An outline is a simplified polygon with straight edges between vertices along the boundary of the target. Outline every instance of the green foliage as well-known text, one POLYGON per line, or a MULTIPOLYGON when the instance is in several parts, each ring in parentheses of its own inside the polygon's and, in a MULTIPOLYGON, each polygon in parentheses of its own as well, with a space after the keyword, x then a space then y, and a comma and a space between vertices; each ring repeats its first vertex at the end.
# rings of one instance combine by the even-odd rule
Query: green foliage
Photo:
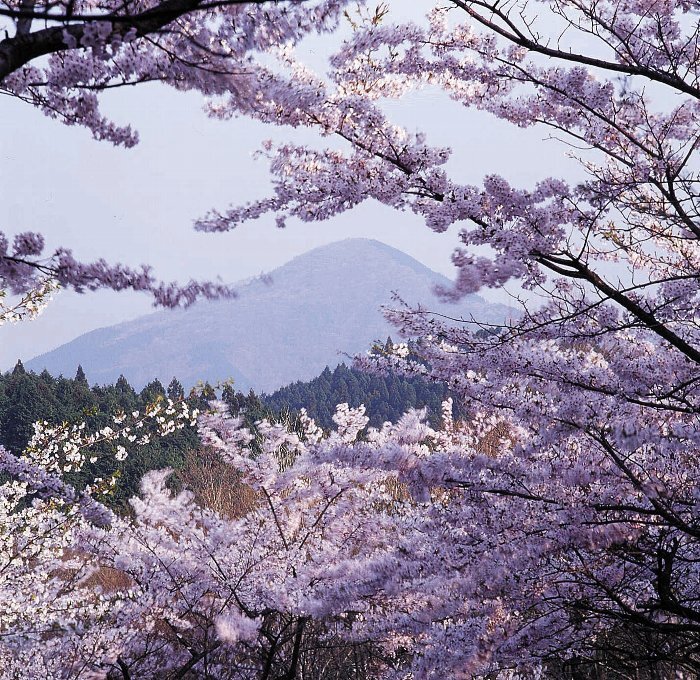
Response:
MULTIPOLYGON (((296 382, 269 395, 258 395, 251 389, 246 395, 226 383, 218 394, 233 414, 241 414, 252 433, 257 434, 257 422, 263 419, 287 423, 293 431, 302 428, 297 414, 302 407, 325 429, 331 429, 336 404, 346 402, 353 407, 365 404, 371 426, 379 426, 386 421, 396 421, 407 409, 427 406, 430 420, 435 424, 439 423, 441 402, 449 395, 445 386, 403 376, 366 374, 342 364, 332 371, 328 367, 316 378, 308 382, 296 382)), ((20 453, 26 446, 33 433, 33 423, 40 419, 52 424, 85 422, 91 431, 114 426, 113 417, 119 413, 143 412, 147 405, 166 398, 181 400, 185 394, 182 384, 174 377, 166 389, 157 379, 137 393, 122 375, 114 385, 90 386, 80 365, 74 378, 54 377, 44 370, 40 375, 25 370, 19 361, 11 372, 0 374, 0 444, 14 453, 20 453)), ((96 461, 84 467, 80 473, 67 473, 66 480, 80 488, 97 476, 107 479, 116 473, 118 481, 113 498, 115 508, 126 508, 128 499, 137 493, 140 480, 147 471, 167 467, 180 468, 188 454, 199 448, 199 438, 194 428, 188 427, 172 434, 133 448, 122 463, 115 459, 111 443, 95 447, 96 461)), ((207 409, 209 400, 217 398, 217 391, 207 383, 190 392, 188 400, 192 408, 207 409)))
POLYGON ((19 360, 12 372, 5 375, 0 383, 0 443, 12 451, 21 451, 33 433, 32 423, 41 419, 55 419, 60 406, 59 395, 52 390, 51 377, 44 373, 39 376, 26 372, 19 360))
MULTIPOLYGON (((14 453, 20 453, 26 446, 33 433, 33 423, 39 419, 54 424, 65 422, 72 423, 84 421, 91 431, 114 426, 113 416, 121 412, 143 411, 147 405, 165 397, 165 390, 158 380, 151 382, 138 395, 122 375, 114 385, 90 387, 81 368, 78 368, 75 378, 53 377, 45 371, 38 375, 28 372, 19 361, 12 372, 0 375, 0 444, 14 453)), ((79 473, 66 475, 66 480, 80 488, 97 476, 107 478, 117 472, 118 481, 113 498, 115 507, 125 507, 128 499, 137 493, 141 477, 149 470, 166 467, 180 467, 187 453, 199 445, 198 437, 194 428, 189 427, 145 445, 136 446, 124 462, 117 462, 111 445, 95 445, 96 462, 88 465, 79 473)))
POLYGON ((263 395, 262 404, 273 413, 287 412, 296 413, 301 407, 306 408, 308 415, 316 420, 321 427, 328 429, 333 427, 332 417, 337 403, 348 403, 352 408, 364 403, 371 426, 378 427, 387 421, 396 422, 408 409, 427 407, 430 423, 437 426, 440 422, 442 401, 450 395, 445 385, 428 382, 419 377, 406 377, 394 374, 380 375, 365 373, 342 364, 331 371, 327 366, 317 378, 305 383, 297 382, 283 388, 268 396, 263 395))

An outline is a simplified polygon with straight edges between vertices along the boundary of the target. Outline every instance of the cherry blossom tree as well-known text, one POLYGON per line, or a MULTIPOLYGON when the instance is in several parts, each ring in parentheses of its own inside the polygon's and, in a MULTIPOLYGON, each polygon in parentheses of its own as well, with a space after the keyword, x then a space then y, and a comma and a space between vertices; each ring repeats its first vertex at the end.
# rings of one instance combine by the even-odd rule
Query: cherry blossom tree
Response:
MULTIPOLYGON (((444 320, 410 308, 389 313, 407 336, 419 338, 414 350, 420 361, 371 356, 360 360, 363 366, 396 367, 446 381, 465 401, 506 419, 517 434, 515 448, 487 463, 487 485, 480 469, 455 473, 450 482, 468 497, 489 531, 476 539, 465 515, 454 519, 471 551, 492 556, 492 569, 478 564, 484 579, 467 600, 473 605, 490 593, 504 605, 502 628, 512 627, 500 643, 492 625, 488 635, 464 628, 451 644, 475 643, 473 659, 497 658, 508 664, 528 653, 543 658, 569 653, 573 663, 608 663, 633 675, 642 663, 667 677, 676 668, 698 671, 698 544, 697 499, 699 334, 698 329, 698 39, 697 2, 552 1, 513 3, 454 0, 432 10, 424 23, 395 24, 377 15, 357 28, 333 58, 329 78, 320 78, 286 53, 287 77, 279 71, 269 104, 248 109, 247 114, 271 124, 312 126, 335 143, 325 150, 288 144, 266 148, 276 185, 270 198, 210 215, 198 223, 202 230, 223 230, 270 212, 279 219, 323 220, 369 199, 420 215, 435 232, 457 227, 463 246, 452 257, 459 274, 448 298, 514 282, 530 293, 518 319, 501 328, 484 327, 475 320, 444 320), (521 128, 540 126, 568 145, 586 178, 540 177, 532 187, 514 188, 501 176, 487 176, 480 187, 455 182, 444 167, 451 153, 390 122, 382 103, 420 88, 439 88, 460 105, 484 110, 521 128), (486 500, 491 496, 509 499, 506 506, 486 500)), ((235 92, 216 109, 222 117, 241 111, 235 92)))
POLYGON ((408 670, 419 647, 408 639, 411 632, 425 637, 424 625, 418 622, 386 625, 388 616, 408 596, 424 600, 420 591, 412 591, 404 556, 410 535, 425 526, 425 502, 416 503, 412 496, 425 496, 425 479, 408 471, 437 447, 462 443, 458 456, 465 456, 472 438, 449 429, 437 433, 424 423, 425 412, 409 414, 396 425, 368 431, 362 442, 357 442, 368 421, 363 410, 340 405, 335 416, 337 430, 328 437, 304 414, 302 437, 266 420, 258 424, 259 442, 251 447, 253 436, 217 404, 218 411, 200 419, 202 440, 243 476, 248 504, 234 515, 196 504, 188 490, 175 494, 165 485, 171 471, 149 472, 143 480, 141 497, 132 501, 135 518, 115 517, 98 500, 109 487, 109 480, 99 480, 79 494, 60 478, 63 470, 84 465, 96 441, 119 441, 143 438, 148 421, 163 435, 195 415, 169 402, 167 407, 115 418, 116 428, 86 435, 81 427, 51 428, 43 423, 22 457, 2 452, 3 468, 15 478, 2 484, 5 535, 1 586, 12 601, 0 620, 0 658, 9 677, 154 677, 290 678, 374 677, 408 670), (388 583, 396 585, 398 568, 407 586, 389 591, 388 583), (396 458, 405 464, 405 483, 399 479, 396 458))
MULTIPOLYGON (((54 630, 53 644, 82 650, 72 657, 88 672, 147 676, 166 661, 173 676, 207 666, 215 678, 225 664, 236 672, 292 678, 298 672, 307 625, 372 647, 366 673, 399 677, 469 677, 496 672, 595 673, 607 669, 621 677, 669 677, 700 672, 700 599, 698 299, 698 3, 657 0, 531 0, 517 5, 486 0, 446 0, 421 23, 393 24, 385 11, 367 12, 335 55, 326 77, 314 73, 299 61, 292 47, 306 32, 334 27, 344 2, 256 7, 202 5, 201 23, 191 11, 143 36, 134 18, 102 20, 59 5, 60 48, 45 65, 18 66, 1 81, 9 92, 115 143, 131 144, 132 133, 109 125, 97 113, 94 91, 124 83, 157 79, 210 96, 210 112, 222 118, 246 115, 274 125, 313 127, 331 143, 326 149, 266 144, 274 185, 272 196, 203 217, 199 229, 220 231, 269 213, 279 219, 323 220, 369 199, 422 216, 432 230, 458 229, 463 246, 452 257, 459 274, 448 298, 513 283, 523 287, 522 315, 502 327, 434 317, 422 310, 396 309, 389 315, 412 342, 409 351, 363 357, 361 364, 382 370, 389 367, 445 381, 473 410, 471 432, 446 423, 446 434, 430 432, 415 414, 357 442, 361 413, 340 415, 339 432, 324 440, 310 429, 306 443, 269 424, 268 447, 258 459, 246 454, 246 431, 221 416, 204 422, 204 434, 245 476, 260 502, 242 517, 228 518, 167 492, 164 472, 147 477, 134 519, 81 523, 78 543, 102 565, 129 577, 104 610, 81 609, 66 625, 58 615, 37 635, 19 626, 8 653, 17 667, 54 630), (481 109, 521 128, 539 126, 556 134, 578 160, 585 178, 540 177, 529 187, 513 187, 501 176, 488 176, 479 187, 459 183, 445 169, 451 152, 390 122, 383 103, 420 88, 439 88, 462 106, 481 109), (497 426, 506 434, 486 451, 479 441, 497 426)), ((39 249, 34 235, 5 248, 6 282, 34 275, 39 249)), ((74 505, 75 493, 8 457, 6 469, 74 505)), ((16 28, 35 18, 36 8, 15 9, 16 28)))
MULTIPOLYGON (((253 446, 250 432, 220 406, 199 421, 203 440, 242 476, 247 504, 233 514, 197 504, 187 489, 175 494, 165 485, 170 471, 150 472, 144 479, 141 497, 132 501, 134 518, 115 517, 98 502, 109 481, 100 480, 79 494, 60 479, 63 468, 83 465, 96 439, 119 441, 142 435, 142 415, 116 417, 117 428, 85 435, 79 427, 56 431, 41 425, 23 457, 3 453, 3 468, 14 476, 1 487, 9 509, 2 585, 13 603, 0 621, 2 666, 16 677, 185 677, 248 678, 271 677, 475 677, 486 673, 502 679, 541 673, 553 678, 566 659, 577 661, 604 645, 603 663, 625 678, 641 671, 624 645, 645 628, 639 620, 625 620, 636 603, 654 595, 643 566, 652 523, 604 520, 586 496, 622 491, 611 465, 601 472, 584 466, 590 460, 572 445, 568 459, 550 457, 548 474, 534 481, 512 444, 528 433, 501 430, 501 438, 483 445, 500 423, 492 416, 475 418, 468 428, 451 420, 451 404, 446 403, 442 430, 436 432, 425 423, 425 413, 411 412, 395 425, 365 431, 364 409, 337 408, 336 430, 327 436, 304 415, 302 436, 265 421, 258 424, 260 440, 253 446), (33 496, 30 507, 17 500, 33 496)), ((655 619, 657 640, 674 643, 653 661, 658 677, 695 669, 692 626, 678 616, 655 619)), ((172 405, 146 414, 165 433, 193 415, 172 405)), ((610 516, 644 496, 628 492, 628 498, 612 497, 610 516)), ((685 595, 693 601, 698 579, 686 571, 685 595)), ((542 476, 544 457, 532 458, 542 476)))
MULTIPOLYGON (((111 89, 156 81, 184 90, 196 90, 209 98, 238 89, 240 96, 254 100, 264 89, 264 83, 254 83, 244 75, 260 56, 277 49, 281 44, 294 44, 310 34, 333 30, 348 0, 180 0, 80 2, 73 0, 3 0, 0 4, 0 27, 5 36, 0 42, 0 93, 23 101, 66 124, 87 127, 96 139, 127 147, 137 144, 138 134, 128 125, 119 127, 100 112, 100 94, 111 89)), ((20 295, 41 287, 47 277, 80 292, 99 288, 143 290, 152 296, 155 304, 168 307, 186 306, 198 299, 234 296, 233 288, 219 283, 192 281, 184 285, 158 282, 147 265, 137 269, 108 263, 103 259, 89 263, 77 261, 69 248, 60 247, 54 253, 44 253, 44 240, 40 233, 28 232, 9 237, 0 231, 0 286, 20 295)))

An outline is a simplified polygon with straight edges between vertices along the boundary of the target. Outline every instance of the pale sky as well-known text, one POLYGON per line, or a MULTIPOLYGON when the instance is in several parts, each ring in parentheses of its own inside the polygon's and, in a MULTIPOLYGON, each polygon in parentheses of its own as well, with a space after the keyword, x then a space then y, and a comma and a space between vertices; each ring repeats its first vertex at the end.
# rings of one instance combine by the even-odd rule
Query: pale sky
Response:
MULTIPOLYGON (((271 270, 295 256, 320 245, 350 237, 372 237, 400 249, 439 272, 453 276, 449 255, 457 242, 456 227, 444 234, 434 234, 416 217, 371 203, 324 223, 305 224, 291 221, 285 230, 276 229, 270 217, 225 234, 199 234, 192 229, 192 221, 212 208, 223 208, 265 196, 269 187, 265 160, 252 159, 263 139, 289 139, 291 133, 244 119, 221 121, 208 119, 201 109, 201 99, 156 84, 109 92, 106 109, 117 122, 130 122, 140 133, 141 142, 135 149, 123 150, 93 140, 86 129, 65 126, 18 101, 0 97, 0 226, 9 235, 28 230, 43 232, 50 248, 60 245, 72 248, 80 259, 104 258, 132 265, 149 263, 163 280, 217 277, 230 283, 271 270)), ((500 173, 516 184, 530 186, 545 175, 570 174, 572 164, 561 144, 546 140, 547 130, 521 130, 482 113, 467 111, 436 92, 425 92, 391 106, 392 115, 409 129, 426 131, 430 144, 451 146, 455 151, 448 167, 460 181, 479 183, 485 174, 500 173)), ((10 368, 18 358, 28 359, 94 328, 110 325, 151 311, 150 300, 142 294, 101 292, 82 295, 61 291, 39 320, 0 327, 0 371, 10 368)), ((314 134, 305 131, 306 139, 316 141, 314 134)))

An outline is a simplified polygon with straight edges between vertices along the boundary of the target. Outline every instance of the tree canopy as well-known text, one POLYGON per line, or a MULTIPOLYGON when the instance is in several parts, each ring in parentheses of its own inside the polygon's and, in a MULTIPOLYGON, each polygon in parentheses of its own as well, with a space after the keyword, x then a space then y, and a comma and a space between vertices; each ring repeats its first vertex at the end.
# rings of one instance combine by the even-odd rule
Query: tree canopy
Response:
MULTIPOLYGON (((60 473, 65 455, 80 466, 91 444, 88 435, 39 427, 23 456, 0 449, 4 469, 2 545, 8 545, 0 585, 11 605, 0 619, 2 665, 21 677, 32 654, 45 677, 99 673, 120 677, 294 677, 332 667, 336 677, 514 677, 514 673, 558 677, 669 677, 700 674, 700 471, 699 180, 698 176, 700 32, 697 0, 526 0, 518 4, 487 0, 427 2, 424 20, 395 24, 386 9, 362 10, 321 76, 302 64, 292 48, 304 35, 336 28, 347 3, 331 1, 188 5, 173 18, 159 4, 102 5, 3 3, 16 34, 0 43, 5 91, 114 143, 132 144, 134 135, 99 116, 97 92, 113 86, 156 80, 203 93, 212 114, 225 119, 245 115, 271 125, 314 128, 326 145, 266 144, 273 184, 269 197, 202 217, 197 228, 220 232, 269 213, 283 226, 290 219, 321 221, 370 200, 419 215, 433 231, 457 230, 462 244, 452 257, 458 273, 448 298, 514 283, 522 288, 522 314, 501 328, 461 323, 407 307, 389 314, 399 332, 416 340, 359 358, 359 365, 443 382, 465 407, 464 423, 455 423, 447 400, 439 430, 414 411, 379 429, 367 429, 365 410, 340 403, 327 434, 303 412, 297 427, 261 420, 255 433, 220 405, 199 420, 202 437, 239 475, 244 499, 234 512, 198 505, 195 492, 169 493, 166 472, 147 473, 132 518, 114 518, 100 502, 100 480, 79 493, 60 473), (449 168, 450 151, 391 121, 388 102, 421 88, 437 88, 465 108, 479 109, 520 128, 539 127, 566 143, 580 166, 578 177, 543 176, 520 188, 493 174, 478 185, 465 184, 449 168), (43 40, 49 30, 57 47, 45 63, 6 55, 43 40), (115 577, 108 588, 89 589, 95 561, 115 577)), ((2 285, 18 292, 35 290, 42 272, 78 289, 102 286, 149 289, 163 305, 186 302, 224 289, 162 287, 144 272, 77 263, 64 250, 42 265, 40 236, 23 233, 0 251, 2 285)), ((161 435, 192 417, 171 404, 147 416, 161 435)), ((116 441, 137 437, 127 422, 98 436, 116 441)), ((19 366, 12 378, 20 391, 25 381, 19 366)))

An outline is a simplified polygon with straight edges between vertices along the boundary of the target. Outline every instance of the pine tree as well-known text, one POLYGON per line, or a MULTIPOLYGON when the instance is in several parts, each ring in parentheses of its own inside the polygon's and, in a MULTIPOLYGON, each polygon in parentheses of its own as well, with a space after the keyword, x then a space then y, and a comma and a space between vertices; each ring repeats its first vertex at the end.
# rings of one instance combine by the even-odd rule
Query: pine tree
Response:
POLYGON ((238 397, 234 389, 230 384, 226 384, 223 389, 221 398, 223 402, 227 404, 230 413, 233 415, 237 414, 241 410, 242 401, 238 397))
POLYGON ((140 400, 145 403, 150 403, 166 396, 166 391, 162 384, 159 380, 155 379, 145 386, 139 395, 140 400))
POLYGON ((113 389, 119 406, 121 409, 128 412, 134 410, 137 402, 137 396, 135 391, 131 386, 123 375, 120 375, 115 384, 113 389))
POLYGON ((40 420, 53 418, 53 410, 51 400, 39 390, 37 376, 26 372, 21 362, 18 361, 5 388, 4 395, 4 409, 0 417, 0 443, 12 452, 19 453, 24 449, 33 433, 33 423, 40 420))
POLYGON ((167 397, 174 401, 178 401, 183 400, 185 395, 183 386, 176 377, 173 377, 167 388, 167 397))
POLYGON ((75 376, 74 381, 89 388, 89 384, 81 364, 79 364, 75 376))

